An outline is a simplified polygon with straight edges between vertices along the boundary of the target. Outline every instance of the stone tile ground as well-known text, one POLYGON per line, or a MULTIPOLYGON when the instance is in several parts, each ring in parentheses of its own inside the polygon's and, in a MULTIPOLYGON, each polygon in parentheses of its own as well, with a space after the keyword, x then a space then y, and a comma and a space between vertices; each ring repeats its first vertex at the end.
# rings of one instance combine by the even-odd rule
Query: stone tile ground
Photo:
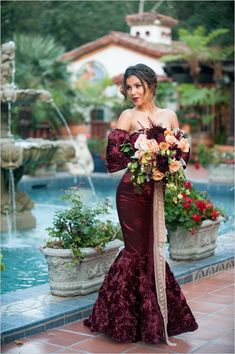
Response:
POLYGON ((210 277, 200 279, 192 283, 187 283, 181 287, 195 316, 199 325, 199 329, 195 332, 185 333, 172 338, 178 345, 175 347, 170 347, 165 344, 155 345, 149 345, 142 342, 120 344, 113 341, 104 334, 92 333, 83 324, 81 320, 23 339, 18 344, 14 342, 2 346, 1 354, 40 354, 81 353, 87 354, 94 353, 183 353, 199 353, 203 354, 208 353, 234 353, 234 268, 222 272, 216 273, 210 277))

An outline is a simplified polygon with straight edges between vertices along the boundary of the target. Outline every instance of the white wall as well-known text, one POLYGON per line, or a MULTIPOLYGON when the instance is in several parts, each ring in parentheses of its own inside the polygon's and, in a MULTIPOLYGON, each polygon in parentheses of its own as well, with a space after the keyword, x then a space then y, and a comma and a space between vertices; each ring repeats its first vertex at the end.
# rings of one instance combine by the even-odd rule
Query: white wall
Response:
POLYGON ((152 25, 140 25, 136 26, 132 26, 130 29, 130 33, 132 36, 136 36, 136 33, 139 32, 139 37, 146 40, 147 41, 153 43, 171 44, 171 30, 169 27, 152 25), (147 35, 146 34, 147 30, 151 34, 147 35), (166 36, 162 33, 166 33, 169 35, 167 36, 166 36))
POLYGON ((161 63, 158 59, 152 58, 148 56, 125 48, 115 45, 113 45, 108 47, 89 55, 84 58, 78 59, 77 61, 73 62, 68 65, 68 69, 72 74, 72 79, 75 80, 78 72, 82 65, 90 61, 96 61, 101 63, 106 69, 109 77, 113 77, 118 75, 123 74, 127 67, 140 63, 145 64, 149 66, 155 71, 157 75, 165 75, 163 68, 165 63, 161 63))

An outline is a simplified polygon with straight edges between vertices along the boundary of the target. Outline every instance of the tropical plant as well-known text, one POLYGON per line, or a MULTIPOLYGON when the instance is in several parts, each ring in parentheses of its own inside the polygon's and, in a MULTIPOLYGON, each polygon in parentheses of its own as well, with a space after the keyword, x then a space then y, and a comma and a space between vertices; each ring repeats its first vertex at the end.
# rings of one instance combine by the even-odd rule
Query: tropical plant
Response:
MULTIPOLYGON (((28 35, 17 35, 13 38, 16 44, 16 69, 15 80, 18 87, 24 89, 28 88, 35 89, 46 89, 51 93, 53 100, 65 117, 76 120, 77 118, 75 93, 70 84, 70 76, 67 70, 66 64, 57 60, 58 56, 64 53, 64 48, 56 43, 52 37, 44 37, 28 35)), ((56 130, 62 123, 56 112, 49 103, 40 103, 20 102, 15 112, 26 118, 28 117, 31 121, 31 128, 36 126, 38 122, 45 121, 49 121, 56 130)), ((15 129, 20 129, 20 119, 18 119, 18 125, 15 129)))
POLYGON ((80 197, 76 188, 71 188, 64 194, 63 198, 71 203, 71 207, 61 211, 57 211, 53 220, 53 226, 46 229, 50 237, 46 244, 46 247, 67 249, 71 249, 75 258, 78 259, 82 259, 84 255, 81 249, 83 247, 94 247, 100 252, 108 242, 116 238, 121 238, 121 234, 120 227, 115 225, 111 220, 101 221, 101 217, 108 214, 110 205, 107 199, 93 207, 89 207, 84 205, 80 197))
POLYGON ((106 77, 105 77, 100 80, 84 80, 80 79, 76 81, 75 86, 76 91, 77 89, 77 96, 79 105, 86 108, 89 107, 92 109, 98 108, 105 105, 110 105, 113 100, 116 100, 116 96, 110 97, 106 94, 106 89, 113 84, 110 78, 106 77))
POLYGON ((176 99, 176 83, 172 82, 161 82, 157 89, 156 94, 156 103, 161 107, 168 107, 166 106, 170 103, 175 103, 176 99))
POLYGON ((199 228, 203 220, 217 220, 220 215, 224 216, 224 214, 219 208, 215 207, 209 198, 206 192, 200 192, 193 187, 191 182, 186 180, 185 181, 181 180, 178 184, 167 183, 166 187, 165 196, 165 212, 166 226, 171 230, 175 230, 179 227, 189 230, 193 233, 197 228, 199 228))
POLYGON ((229 32, 229 30, 224 28, 218 28, 206 34, 206 29, 202 26, 197 26, 191 33, 188 29, 180 28, 178 32, 179 34, 179 40, 185 45, 181 47, 174 47, 176 54, 172 55, 165 55, 160 59, 167 62, 179 60, 183 60, 187 62, 195 85, 199 85, 200 64, 203 63, 213 68, 214 72, 214 80, 217 81, 222 78, 221 61, 226 59, 233 53, 234 49, 232 45, 224 48, 220 46, 213 46, 212 43, 219 37, 229 32))
POLYGON ((212 109, 212 106, 219 104, 228 104, 229 100, 229 92, 227 88, 223 87, 210 87, 212 88, 204 87, 197 87, 193 84, 189 84, 185 83, 186 84, 180 84, 176 87, 179 94, 179 100, 180 104, 183 109, 190 110, 201 117, 202 124, 206 124, 210 122, 214 119, 215 113, 212 109))

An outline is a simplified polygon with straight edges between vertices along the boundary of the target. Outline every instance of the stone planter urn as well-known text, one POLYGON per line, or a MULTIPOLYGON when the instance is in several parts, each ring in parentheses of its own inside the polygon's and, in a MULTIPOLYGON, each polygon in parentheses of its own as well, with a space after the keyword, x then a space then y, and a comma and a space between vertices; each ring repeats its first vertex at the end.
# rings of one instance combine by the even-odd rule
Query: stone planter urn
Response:
POLYGON ((169 248, 169 252, 170 258, 175 260, 182 261, 189 260, 189 261, 201 259, 206 258, 214 254, 216 246, 216 241, 221 220, 211 221, 213 220, 204 220, 199 228, 198 228, 193 235, 191 232, 179 227, 176 231, 172 231, 168 230, 169 248))
POLYGON ((234 182, 234 164, 221 164, 217 165, 209 165, 208 168, 208 176, 209 182, 218 183, 222 183, 233 184, 234 182))
POLYGON ((88 248, 81 248, 81 252, 85 253, 85 258, 77 263, 73 263, 73 255, 71 249, 40 248, 41 252, 45 255, 48 263, 49 280, 50 290, 53 295, 65 297, 68 296, 85 295, 99 290, 105 275, 117 255, 120 248, 123 247, 123 242, 117 239, 115 239, 107 244, 102 252, 102 253, 96 251, 96 249, 92 247, 88 248))

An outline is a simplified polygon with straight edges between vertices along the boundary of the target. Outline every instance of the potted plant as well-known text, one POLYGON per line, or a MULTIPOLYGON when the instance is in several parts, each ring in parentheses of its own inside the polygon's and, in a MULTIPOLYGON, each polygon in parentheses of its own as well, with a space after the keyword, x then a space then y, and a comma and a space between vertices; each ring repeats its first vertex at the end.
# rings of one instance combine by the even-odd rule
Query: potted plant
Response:
POLYGON ((198 145, 198 157, 200 164, 208 170, 208 178, 210 182, 225 183, 229 183, 233 184, 234 180, 234 146, 216 145, 212 148, 209 148, 203 145, 198 145))
POLYGON ((220 223, 224 218, 224 214, 221 210, 214 206, 205 192, 200 192, 195 189, 190 181, 185 180, 179 182, 178 185, 171 183, 167 183, 165 194, 165 210, 166 224, 168 232, 169 249, 170 257, 176 260, 195 260, 205 258, 213 255, 216 247, 216 240, 220 223))
POLYGON ((109 205, 107 200, 92 207, 88 207, 83 204, 76 188, 72 188, 64 194, 63 198, 71 202, 71 206, 61 211, 56 211, 52 226, 47 228, 50 238, 41 249, 46 258, 48 263, 49 279, 51 293, 58 296, 65 296, 84 295, 98 290, 103 280, 105 275, 123 243, 118 237, 121 238, 121 229, 110 221, 101 221, 100 217, 107 214, 109 210, 109 205))
POLYGON ((107 139, 101 139, 97 137, 93 137, 93 138, 88 139, 88 148, 90 151, 92 155, 94 162, 94 172, 107 172, 107 169, 105 163, 105 156, 107 143, 107 139))
POLYGON ((81 111, 77 110, 71 110, 67 116, 66 114, 66 120, 68 127, 66 127, 67 126, 61 124, 60 127, 59 132, 60 130, 60 136, 64 138, 69 138, 68 132, 68 128, 72 136, 74 137, 80 134, 87 134, 88 132, 88 127, 85 123, 85 119, 84 115, 81 111))

